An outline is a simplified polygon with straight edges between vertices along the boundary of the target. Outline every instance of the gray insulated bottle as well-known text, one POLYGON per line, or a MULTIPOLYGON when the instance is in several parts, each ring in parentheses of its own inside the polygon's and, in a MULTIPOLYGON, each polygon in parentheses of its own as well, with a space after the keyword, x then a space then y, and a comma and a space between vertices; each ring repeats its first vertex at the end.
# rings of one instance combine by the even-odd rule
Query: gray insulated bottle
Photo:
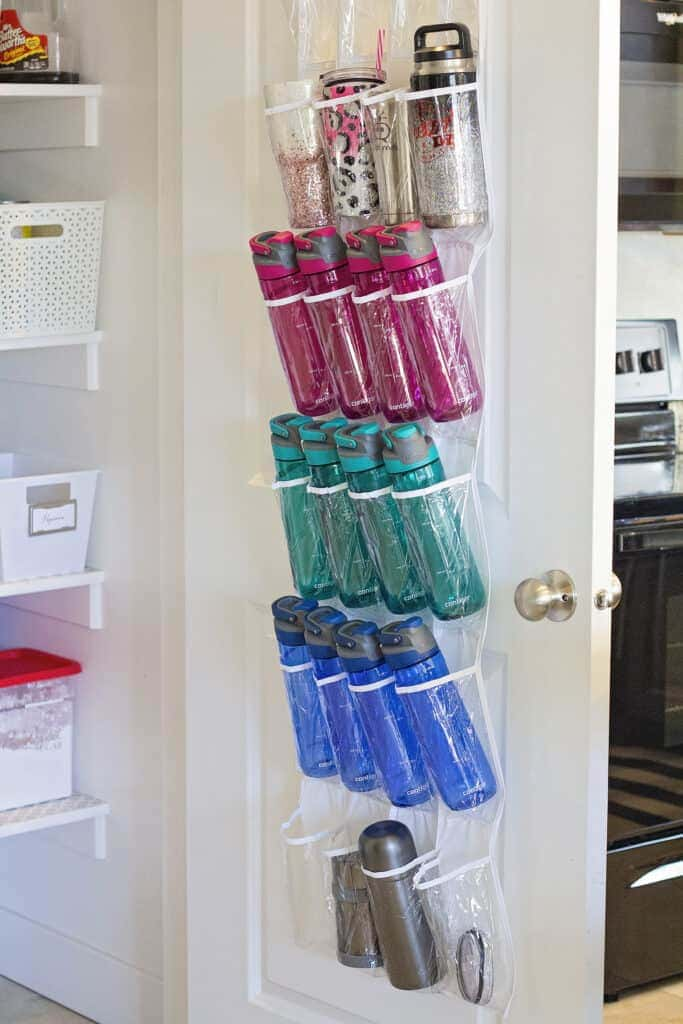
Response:
POLYGON ((409 867, 418 856, 411 831, 402 822, 388 820, 371 824, 360 835, 359 846, 362 865, 366 875, 372 910, 387 973, 393 987, 403 990, 413 990, 429 988, 439 982, 440 972, 435 942, 413 883, 417 867, 409 867), (367 872, 375 874, 391 872, 387 877, 377 878, 367 872))
POLYGON ((372 913, 366 879, 361 867, 359 851, 353 851, 332 857, 333 883, 332 889, 335 903, 337 934, 337 959, 345 966, 357 968, 380 968, 383 963, 372 913))

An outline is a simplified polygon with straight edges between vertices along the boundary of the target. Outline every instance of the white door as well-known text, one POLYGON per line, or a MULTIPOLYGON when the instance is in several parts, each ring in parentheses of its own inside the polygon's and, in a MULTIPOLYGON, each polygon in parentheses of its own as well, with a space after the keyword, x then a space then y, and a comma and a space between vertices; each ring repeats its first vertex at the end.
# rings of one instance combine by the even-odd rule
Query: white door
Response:
MULTIPOLYGON (((482 28, 487 40, 486 112, 492 145, 496 232, 481 274, 489 406, 481 477, 492 562, 492 607, 486 645, 501 666, 489 693, 503 751, 508 796, 499 852, 517 960, 517 989, 510 1016, 511 1024, 597 1024, 601 1017, 606 815, 610 614, 595 610, 592 596, 610 580, 613 338, 615 315, 618 50, 618 0, 578 0, 565 7, 534 0, 482 0, 482 28), (575 617, 563 623, 523 621, 512 600, 518 581, 553 569, 571 573, 579 596, 575 617)), ((287 70, 289 40, 280 3, 211 3, 182 5, 182 80, 185 535, 187 932, 189 1019, 193 1024, 286 1020, 300 1022, 471 1022, 475 1011, 442 997, 402 993, 294 947, 290 938, 278 826, 296 805, 298 782, 269 621, 269 602, 291 586, 272 493, 260 483, 270 464, 266 420, 289 405, 250 265, 246 240, 253 232, 284 224, 284 208, 262 125, 261 82, 287 70)))

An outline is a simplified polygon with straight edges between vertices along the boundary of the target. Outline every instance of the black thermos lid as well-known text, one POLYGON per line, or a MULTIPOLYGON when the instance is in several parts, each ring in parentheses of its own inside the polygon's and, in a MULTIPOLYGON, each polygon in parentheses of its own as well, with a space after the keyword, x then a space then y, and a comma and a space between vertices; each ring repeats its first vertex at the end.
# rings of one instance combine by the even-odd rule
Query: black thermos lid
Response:
POLYGON ((442 60, 454 60, 469 59, 473 57, 473 51, 470 32, 468 27, 461 23, 442 23, 431 25, 421 26, 416 30, 414 38, 414 60, 416 64, 427 62, 430 63, 442 60), (433 46, 427 46, 427 36, 437 33, 444 33, 457 34, 457 43, 447 42, 433 46))

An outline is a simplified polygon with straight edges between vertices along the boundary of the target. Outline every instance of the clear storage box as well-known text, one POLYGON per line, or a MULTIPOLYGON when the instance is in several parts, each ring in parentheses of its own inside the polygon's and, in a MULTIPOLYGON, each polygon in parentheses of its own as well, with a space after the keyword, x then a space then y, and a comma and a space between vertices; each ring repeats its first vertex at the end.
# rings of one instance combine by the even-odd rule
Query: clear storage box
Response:
POLYGON ((73 685, 72 677, 82 672, 80 663, 28 648, 0 651, 0 811, 72 796, 73 685))

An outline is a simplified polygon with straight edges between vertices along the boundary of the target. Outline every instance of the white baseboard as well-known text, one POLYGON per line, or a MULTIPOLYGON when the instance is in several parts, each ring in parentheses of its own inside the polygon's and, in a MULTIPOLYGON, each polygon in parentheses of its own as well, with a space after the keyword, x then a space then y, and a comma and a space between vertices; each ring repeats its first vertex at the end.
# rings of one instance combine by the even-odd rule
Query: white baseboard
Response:
POLYGON ((161 979, 141 971, 100 951, 0 907, 0 974, 100 1024, 163 1024, 163 985, 161 979))

